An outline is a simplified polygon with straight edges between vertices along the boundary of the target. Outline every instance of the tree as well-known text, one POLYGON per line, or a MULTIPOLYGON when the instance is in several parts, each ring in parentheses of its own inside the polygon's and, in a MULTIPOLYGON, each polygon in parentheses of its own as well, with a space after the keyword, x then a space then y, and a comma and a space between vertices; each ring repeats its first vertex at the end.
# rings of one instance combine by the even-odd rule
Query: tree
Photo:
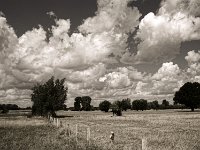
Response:
POLYGON ((81 102, 82 98, 81 97, 77 97, 75 98, 74 107, 75 112, 76 111, 80 111, 81 109, 81 102))
POLYGON ((64 86, 65 78, 60 80, 58 79, 54 81, 54 77, 51 77, 46 83, 42 84, 38 84, 36 85, 32 88, 33 92, 31 95, 31 101, 33 102, 32 111, 32 115, 46 116, 49 113, 51 113, 51 115, 56 116, 56 115, 55 111, 60 109, 63 108, 64 104, 65 101, 67 97, 67 93, 68 89, 64 86))
POLYGON ((151 102, 149 102, 149 105, 150 109, 158 110, 159 108, 159 104, 157 100, 151 102))
POLYGON ((112 108, 113 115, 116 114, 118 116, 122 116, 122 102, 120 101, 116 101, 112 104, 111 108, 112 108))
POLYGON ((195 111, 193 110, 198 107, 200 104, 200 83, 196 82, 192 83, 190 82, 188 82, 184 84, 179 90, 179 91, 176 92, 173 99, 175 104, 183 104, 191 109, 191 111, 195 111))
POLYGON ((90 111, 91 109, 91 105, 90 104, 92 99, 90 99, 92 98, 88 96, 84 96, 81 98, 81 102, 82 106, 81 110, 90 111))
POLYGON ((132 109, 134 110, 138 110, 136 111, 141 110, 142 110, 142 111, 147 109, 147 100, 141 99, 139 100, 134 100, 132 103, 132 109))
POLYGON ((102 102, 99 104, 99 109, 102 111, 108 112, 109 108, 110 110, 111 103, 108 101, 106 100, 102 102))
POLYGON ((1 106, 0 104, 0 109, 3 111, 1 113, 7 114, 9 111, 9 110, 6 104, 2 104, 1 106))
POLYGON ((122 102, 122 110, 126 111, 127 109, 131 109, 131 101, 128 97, 127 99, 123 99, 122 102))
POLYGON ((169 102, 167 100, 163 100, 161 105, 163 109, 165 109, 169 107, 169 102))
POLYGON ((18 105, 14 104, 0 104, 0 111, 1 109, 4 110, 4 109, 11 110, 19 110, 19 109, 18 105))

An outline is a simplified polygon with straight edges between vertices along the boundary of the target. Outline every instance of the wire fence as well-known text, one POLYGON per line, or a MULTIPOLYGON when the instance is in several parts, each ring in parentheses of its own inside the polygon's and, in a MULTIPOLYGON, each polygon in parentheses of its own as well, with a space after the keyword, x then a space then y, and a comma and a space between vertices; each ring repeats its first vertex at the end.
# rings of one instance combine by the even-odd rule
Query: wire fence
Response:
MULTIPOLYGON (((80 123, 75 124, 71 124, 62 120, 63 119, 56 118, 49 116, 48 119, 49 123, 50 123, 58 128, 63 129, 65 130, 67 137, 68 135, 69 141, 69 145, 70 143, 70 139, 74 139, 77 145, 84 145, 91 146, 91 143, 95 141, 94 138, 91 137, 91 130, 90 126, 80 123)), ((148 139, 145 138, 141 139, 141 150, 146 150, 148 149, 147 144, 147 140, 148 139)), ((123 149, 132 150, 133 144, 126 144, 123 149)), ((108 139, 110 142, 110 143, 114 145, 114 137, 112 141, 111 137, 108 137, 108 139)))

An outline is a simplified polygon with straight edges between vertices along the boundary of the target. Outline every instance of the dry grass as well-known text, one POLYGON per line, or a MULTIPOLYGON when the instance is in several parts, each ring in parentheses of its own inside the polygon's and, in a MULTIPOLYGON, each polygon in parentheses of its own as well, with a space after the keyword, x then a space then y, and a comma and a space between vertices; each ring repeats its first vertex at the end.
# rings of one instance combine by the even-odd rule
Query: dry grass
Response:
POLYGON ((80 150, 87 149, 91 150, 96 149, 95 145, 88 146, 87 144, 81 145, 77 145, 75 140, 73 136, 69 138, 65 129, 61 128, 57 128, 54 126, 48 123, 46 119, 39 117, 27 118, 25 114, 19 111, 14 111, 6 115, 0 115, 0 150, 46 150, 44 149, 53 150, 67 150, 65 149, 74 150, 80 150))
POLYGON ((122 117, 110 117, 113 115, 111 113, 95 112, 60 112, 61 115, 72 116, 63 119, 63 121, 71 125, 73 131, 75 124, 79 124, 79 136, 83 136, 83 132, 87 129, 85 126, 89 126, 91 130, 91 137, 95 142, 98 146, 104 149, 130 149, 132 150, 137 149, 141 149, 141 139, 147 139, 147 144, 148 150, 199 150, 200 148, 200 112, 186 112, 174 110, 163 110, 159 111, 152 111, 138 112, 134 111, 124 112, 122 117), (113 144, 110 143, 109 136, 111 131, 114 131, 115 135, 115 143, 113 144))
POLYGON ((64 128, 57 128, 47 123, 47 120, 40 118, 28 118, 25 116, 28 112, 14 112, 4 116, 0 116, 0 150, 36 149, 38 150, 43 149, 67 149, 71 150, 75 149, 86 150, 92 149, 117 150, 141 150, 141 139, 147 139, 147 144, 148 150, 200 150, 200 112, 188 112, 173 110, 163 110, 161 111, 148 111, 140 112, 132 111, 124 112, 122 117, 111 117, 112 113, 105 113, 97 111, 93 112, 75 112, 69 111, 67 112, 61 111, 57 113, 67 117, 59 119, 63 121, 64 128), (89 147, 86 143, 86 130, 89 126, 91 133, 91 144, 89 147), (78 144, 76 144, 74 135, 76 124, 78 124, 78 144), (115 140, 113 144, 109 139, 110 131, 114 131, 115 135, 115 140), (69 124, 72 134, 69 138, 67 128, 69 124))

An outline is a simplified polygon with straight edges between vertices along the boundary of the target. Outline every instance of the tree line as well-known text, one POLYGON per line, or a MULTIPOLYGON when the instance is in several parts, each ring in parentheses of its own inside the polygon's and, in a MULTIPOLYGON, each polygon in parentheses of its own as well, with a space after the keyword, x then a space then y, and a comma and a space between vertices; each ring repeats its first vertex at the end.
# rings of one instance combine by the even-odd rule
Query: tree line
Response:
POLYGON ((112 109, 116 107, 122 111, 125 111, 129 109, 131 110, 135 110, 140 111, 138 110, 144 111, 142 110, 147 110, 154 109, 152 110, 165 109, 180 109, 187 108, 183 106, 185 105, 177 105, 179 104, 171 105, 168 100, 163 100, 161 104, 159 104, 157 100, 150 102, 146 101, 148 100, 141 99, 132 101, 132 104, 131 101, 128 97, 127 99, 123 99, 122 101, 115 101, 112 105, 112 103, 106 100, 100 103, 99 105, 99 109, 102 111, 108 112, 110 108, 111 109, 112 109))
POLYGON ((21 109, 17 106, 19 105, 13 104, 0 104, 0 110, 2 110, 1 113, 8 113, 10 109, 11 110, 17 110, 21 109))
MULTIPOLYGON (((140 110, 155 109, 153 110, 164 109, 189 108, 190 108, 193 112, 195 108, 199 108, 200 104, 200 85, 198 82, 190 83, 192 82, 187 82, 176 92, 173 99, 175 104, 171 106, 167 100, 163 100, 161 105, 156 101, 149 102, 146 100, 142 99, 131 101, 129 98, 121 100, 116 101, 112 103, 106 100, 99 104, 99 109, 103 111, 108 112, 110 108, 114 114, 119 115, 123 114, 120 112, 130 109, 139 111, 140 110)), ((65 101, 67 100, 68 89, 65 85, 65 78, 55 80, 52 76, 47 82, 43 83, 39 83, 35 85, 32 89, 33 93, 31 95, 31 99, 33 103, 32 108, 32 115, 36 115, 45 116, 49 114, 56 117, 56 111, 62 109, 66 109, 65 101)), ((87 111, 94 110, 94 108, 91 104, 92 98, 88 96, 84 96, 80 97, 76 97, 74 103, 74 109, 72 110, 79 111, 87 111)))

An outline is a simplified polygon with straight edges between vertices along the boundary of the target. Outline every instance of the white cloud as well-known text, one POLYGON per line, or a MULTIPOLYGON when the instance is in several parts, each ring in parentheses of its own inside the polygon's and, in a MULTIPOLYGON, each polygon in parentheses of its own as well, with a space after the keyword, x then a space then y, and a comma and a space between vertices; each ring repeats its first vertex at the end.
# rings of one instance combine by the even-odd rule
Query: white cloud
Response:
POLYGON ((156 80, 160 80, 173 81, 173 79, 175 79, 179 74, 181 72, 177 64, 173 64, 172 62, 166 62, 168 63, 163 63, 162 67, 158 70, 158 72, 153 75, 152 78, 156 80))
POLYGON ((196 63, 196 62, 200 62, 200 51, 196 52, 193 50, 191 51, 189 51, 187 56, 185 58, 189 64, 196 63))
MULTIPOLYGON (((121 60, 122 62, 131 63, 159 62, 163 62, 170 61, 178 55, 180 51, 181 42, 195 40, 200 39, 200 18, 191 12, 193 7, 200 7, 200 4, 198 0, 194 0, 190 3, 188 0, 184 1, 178 0, 167 0, 162 2, 161 8, 159 10, 157 14, 151 13, 147 14, 141 21, 139 25, 139 29, 135 38, 142 42, 137 45, 138 50, 136 54, 131 54, 128 50, 124 55, 121 60), (183 8, 187 6, 187 9, 183 8)), ((194 10, 196 15, 198 10, 200 14, 200 9, 194 10)))
POLYGON ((177 64, 173 64, 172 62, 167 62, 169 63, 163 63, 162 67, 158 70, 158 72, 153 75, 152 78, 152 82, 153 86, 152 89, 152 93, 159 94, 173 94, 176 90, 182 86, 183 82, 183 76, 181 75, 181 71, 177 64))
POLYGON ((133 32, 138 25, 139 23, 139 18, 141 15, 136 7, 132 8, 127 6, 127 4, 132 0, 122 0, 124 1, 118 0, 98 0, 98 9, 96 13, 96 16, 87 18, 84 22, 79 28, 80 31, 86 33, 97 33, 113 31, 117 33, 124 33, 133 32))
POLYGON ((200 51, 195 52, 194 50, 190 51, 189 50, 188 54, 185 58, 188 63, 188 67, 186 71, 187 71, 187 75, 190 77, 187 77, 191 80, 190 81, 196 82, 200 82, 200 51))
POLYGON ((101 77, 99 81, 103 82, 107 82, 106 83, 109 88, 123 88, 127 87, 131 85, 131 81, 128 76, 129 75, 124 74, 120 72, 114 72, 107 74, 102 78, 101 77))
MULTIPOLYGON (((139 24, 140 14, 137 8, 131 8, 126 5, 132 0, 98 0, 98 9, 95 16, 86 19, 79 27, 79 32, 70 34, 70 20, 59 19, 55 18, 55 24, 49 31, 53 33, 47 40, 46 31, 40 26, 24 33, 21 37, 17 37, 12 27, 8 25, 5 17, 0 17, 0 102, 15 102, 26 105, 30 104, 30 88, 37 82, 44 82, 53 75, 58 78, 66 78, 66 84, 69 88, 69 92, 68 99, 72 100, 77 96, 88 95, 97 100, 100 99, 117 100, 128 97, 135 99, 138 98, 150 98, 150 99, 166 97, 172 97, 173 93, 186 81, 200 81, 200 77, 199 73, 200 67, 199 63, 200 57, 200 52, 190 51, 186 57, 189 67, 185 70, 181 70, 178 65, 171 62, 165 62, 173 59, 179 53, 181 41, 182 42, 200 38, 200 30, 199 8, 199 2, 195 0, 190 1, 186 0, 183 2, 179 0, 174 1, 170 0, 163 1, 160 9, 157 14, 150 13, 145 16, 139 24), (164 62, 160 69, 153 75, 145 72, 140 72, 133 66, 124 65, 124 63, 159 62, 164 62), (136 54, 132 54, 127 50, 129 33, 133 33, 138 25, 139 29, 134 40, 139 40, 138 50, 136 54)), ((54 12, 49 12, 49 16, 55 16, 54 12)))
POLYGON ((179 68, 177 64, 173 64, 172 62, 162 63, 161 69, 160 67, 157 72, 151 76, 149 75, 147 75, 146 80, 140 81, 137 84, 135 90, 137 94, 142 94, 147 96, 156 95, 173 95, 175 91, 177 91, 184 83, 185 77, 183 71, 179 68))

